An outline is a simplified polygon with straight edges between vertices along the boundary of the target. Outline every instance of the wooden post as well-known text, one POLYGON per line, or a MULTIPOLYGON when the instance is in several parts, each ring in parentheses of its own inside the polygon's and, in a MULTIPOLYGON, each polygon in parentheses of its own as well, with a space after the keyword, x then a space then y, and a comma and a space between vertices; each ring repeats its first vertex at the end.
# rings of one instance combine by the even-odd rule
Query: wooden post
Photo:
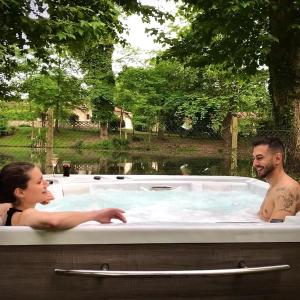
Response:
POLYGON ((47 114, 47 126, 48 124, 46 139, 46 172, 47 174, 51 174, 53 171, 52 163, 53 149, 53 109, 49 108, 47 114))
POLYGON ((122 137, 122 128, 123 114, 123 110, 121 107, 120 111, 120 115, 119 130, 119 136, 121 140, 122 137))
POLYGON ((234 114, 232 115, 231 126, 231 160, 230 173, 232 176, 237 175, 237 151, 238 143, 237 145, 238 139, 238 120, 236 115, 234 114))

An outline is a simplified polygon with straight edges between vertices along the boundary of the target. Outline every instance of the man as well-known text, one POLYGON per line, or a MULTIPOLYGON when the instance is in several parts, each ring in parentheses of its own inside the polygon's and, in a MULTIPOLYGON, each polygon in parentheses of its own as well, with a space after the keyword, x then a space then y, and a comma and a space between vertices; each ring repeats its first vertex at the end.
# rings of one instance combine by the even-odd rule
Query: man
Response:
POLYGON ((286 216, 293 216, 300 210, 300 188, 299 183, 286 174, 284 170, 284 160, 285 152, 283 143, 278 138, 270 137, 262 137, 256 139, 253 143, 253 166, 255 169, 259 178, 265 178, 270 185, 264 200, 260 208, 259 213, 260 218, 268 222, 283 222, 286 216))

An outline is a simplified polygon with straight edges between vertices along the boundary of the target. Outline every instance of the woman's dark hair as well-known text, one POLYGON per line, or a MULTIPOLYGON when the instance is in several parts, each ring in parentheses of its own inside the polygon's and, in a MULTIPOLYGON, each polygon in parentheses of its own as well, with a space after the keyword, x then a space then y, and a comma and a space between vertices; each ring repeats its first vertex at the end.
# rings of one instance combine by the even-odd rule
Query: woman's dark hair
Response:
POLYGON ((30 178, 27 173, 32 170, 35 166, 34 164, 26 162, 14 162, 9 164, 8 164, 3 167, 0 172, 0 203, 15 203, 18 199, 16 198, 14 193, 16 188, 20 188, 25 189, 30 178))

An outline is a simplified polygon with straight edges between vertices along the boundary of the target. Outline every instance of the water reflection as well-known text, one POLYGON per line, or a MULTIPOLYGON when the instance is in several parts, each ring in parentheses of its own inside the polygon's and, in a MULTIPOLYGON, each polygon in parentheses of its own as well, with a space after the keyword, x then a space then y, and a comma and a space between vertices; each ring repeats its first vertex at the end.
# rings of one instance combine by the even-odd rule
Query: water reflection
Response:
MULTIPOLYGON (((12 161, 30 161, 40 166, 44 173, 52 173, 55 167, 55 174, 63 174, 63 161, 70 161, 70 174, 113 174, 132 175, 136 174, 143 175, 143 174, 164 175, 232 175, 232 156, 222 154, 218 157, 175 157, 142 154, 108 152, 72 151, 68 149, 55 149, 55 155, 53 152, 41 153, 35 153, 27 149, 17 149, 11 149, 9 156, 0 153, 0 160, 1 166, 12 161), (56 165, 53 167, 53 157, 54 156, 56 165)), ((238 176, 251 176, 251 159, 237 160, 238 171, 234 170, 238 176)))
MULTIPOLYGON (((219 157, 187 157, 165 156, 116 152, 76 151, 68 149, 55 149, 52 153, 40 151, 36 152, 29 148, 0 148, 0 167, 12 161, 29 161, 38 165, 44 173, 53 173, 53 160, 51 163, 51 154, 55 156, 55 174, 63 174, 63 168, 62 163, 65 161, 70 161, 71 167, 70 174, 95 174, 146 175, 196 175, 219 176, 233 175, 255 177, 252 167, 251 155, 246 155, 243 159, 239 158, 236 162, 237 168, 232 169, 232 154, 227 155, 220 153, 219 157)), ((300 180, 300 162, 290 161, 288 159, 286 167, 287 172, 296 179, 300 180)))
MULTIPOLYGON (((121 174, 128 175, 132 174, 145 175, 149 174, 166 175, 232 175, 230 165, 228 169, 228 162, 223 158, 204 158, 200 157, 194 158, 174 158, 141 156, 137 157, 133 157, 127 158, 123 160, 110 158, 101 158, 97 161, 90 161, 86 162, 82 161, 72 161, 71 169, 70 172, 74 174, 121 174)), ((251 172, 251 163, 248 161, 239 161, 239 172, 237 172, 235 168, 235 174, 246 176, 250 176, 251 172)), ((62 173, 61 165, 57 164, 57 172, 62 173)), ((230 163, 230 158, 228 160, 230 163)))

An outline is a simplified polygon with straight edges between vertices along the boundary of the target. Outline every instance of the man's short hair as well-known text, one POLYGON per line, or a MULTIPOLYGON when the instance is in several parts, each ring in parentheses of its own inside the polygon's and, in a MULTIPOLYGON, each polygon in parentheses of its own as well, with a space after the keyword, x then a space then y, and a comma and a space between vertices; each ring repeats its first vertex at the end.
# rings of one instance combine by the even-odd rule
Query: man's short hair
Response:
POLYGON ((285 147, 282 141, 277 137, 272 137, 262 136, 258 136, 260 137, 256 137, 253 142, 252 145, 254 147, 261 145, 268 145, 270 149, 274 152, 279 152, 281 153, 283 157, 283 161, 284 161, 285 151, 285 147))

